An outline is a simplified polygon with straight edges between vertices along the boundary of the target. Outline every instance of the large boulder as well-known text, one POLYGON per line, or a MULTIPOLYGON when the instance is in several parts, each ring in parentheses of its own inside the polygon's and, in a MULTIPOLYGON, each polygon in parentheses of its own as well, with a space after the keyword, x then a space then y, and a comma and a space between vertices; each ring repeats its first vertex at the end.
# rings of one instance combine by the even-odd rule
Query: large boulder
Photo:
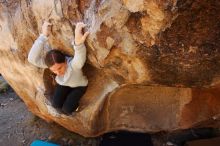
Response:
POLYGON ((166 0, 162 1, 152 0, 40 0, 8 0, 0 2, 0 64, 0 72, 11 86, 23 100, 30 111, 49 122, 54 121, 70 130, 85 136, 97 136, 106 132, 118 130, 124 130, 144 132, 169 131, 196 126, 219 126, 217 122, 220 114, 220 77, 220 1, 214 0, 166 0), (54 75, 47 69, 40 69, 28 63, 27 58, 28 53, 35 39, 39 36, 43 20, 50 20, 53 25, 49 42, 53 48, 57 48, 70 55, 74 55, 71 43, 76 22, 82 21, 89 25, 85 28, 91 32, 86 42, 88 52, 87 63, 84 70, 89 79, 89 86, 86 93, 81 100, 79 111, 70 116, 66 116, 53 109, 47 101, 47 96, 53 94, 54 84, 54 75))

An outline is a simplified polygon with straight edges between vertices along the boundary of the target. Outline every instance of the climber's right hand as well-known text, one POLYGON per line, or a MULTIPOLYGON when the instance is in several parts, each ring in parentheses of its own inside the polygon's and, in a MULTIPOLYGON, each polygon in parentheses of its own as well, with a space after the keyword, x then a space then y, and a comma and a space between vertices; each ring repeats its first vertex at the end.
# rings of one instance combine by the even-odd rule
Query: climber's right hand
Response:
POLYGON ((86 23, 85 25, 83 22, 79 22, 76 24, 75 33, 75 41, 74 39, 75 45, 80 45, 84 43, 86 39, 89 34, 89 32, 88 31, 84 33, 83 32, 83 28, 86 27, 86 23))
POLYGON ((42 34, 48 37, 51 31, 51 28, 52 24, 47 21, 44 21, 43 25, 42 26, 42 34))

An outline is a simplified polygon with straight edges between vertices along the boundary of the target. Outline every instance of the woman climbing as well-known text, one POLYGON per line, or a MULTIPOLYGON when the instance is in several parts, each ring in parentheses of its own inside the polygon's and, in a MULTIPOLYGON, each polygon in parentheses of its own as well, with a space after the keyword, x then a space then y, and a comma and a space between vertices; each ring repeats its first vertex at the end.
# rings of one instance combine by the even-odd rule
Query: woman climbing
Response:
POLYGON ((45 21, 42 27, 42 32, 33 45, 29 53, 28 57, 28 61, 34 65, 41 68, 49 68, 52 72, 56 74, 56 78, 55 79, 57 83, 54 94, 51 100, 52 104, 54 108, 62 110, 63 113, 69 115, 78 108, 80 98, 82 97, 86 90, 88 82, 87 78, 83 75, 82 68, 86 60, 86 48, 84 44, 89 32, 85 32, 83 35, 83 29, 86 25, 81 22, 76 24, 75 33, 75 38, 72 44, 75 52, 74 57, 68 57, 59 51, 55 49, 50 49, 47 41, 50 34, 50 29, 51 23, 45 21))

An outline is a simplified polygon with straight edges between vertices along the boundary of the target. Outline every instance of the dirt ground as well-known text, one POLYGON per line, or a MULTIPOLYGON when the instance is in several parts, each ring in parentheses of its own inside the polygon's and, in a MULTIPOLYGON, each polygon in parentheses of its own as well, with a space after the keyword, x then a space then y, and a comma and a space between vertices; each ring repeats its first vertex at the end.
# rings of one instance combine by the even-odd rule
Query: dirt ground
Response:
POLYGON ((82 137, 76 134, 70 132, 55 123, 51 124, 48 123, 29 112, 27 108, 21 99, 17 96, 15 92, 10 88, 6 92, 0 93, 0 146, 29 146, 34 140, 38 139, 40 140, 51 141, 55 143, 60 144, 63 146, 96 146, 99 140, 94 138, 92 139, 82 137))

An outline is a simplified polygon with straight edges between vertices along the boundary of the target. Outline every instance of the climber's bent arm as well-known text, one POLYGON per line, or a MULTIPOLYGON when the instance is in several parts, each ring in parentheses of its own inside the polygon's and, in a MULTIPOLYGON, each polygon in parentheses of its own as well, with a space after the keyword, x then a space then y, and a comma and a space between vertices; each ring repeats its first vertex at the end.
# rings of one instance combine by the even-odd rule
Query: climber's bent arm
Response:
POLYGON ((34 65, 41 68, 47 68, 47 65, 45 63, 43 55, 42 57, 42 52, 44 48, 44 46, 48 39, 45 35, 41 34, 34 43, 28 55, 28 61, 34 65))

